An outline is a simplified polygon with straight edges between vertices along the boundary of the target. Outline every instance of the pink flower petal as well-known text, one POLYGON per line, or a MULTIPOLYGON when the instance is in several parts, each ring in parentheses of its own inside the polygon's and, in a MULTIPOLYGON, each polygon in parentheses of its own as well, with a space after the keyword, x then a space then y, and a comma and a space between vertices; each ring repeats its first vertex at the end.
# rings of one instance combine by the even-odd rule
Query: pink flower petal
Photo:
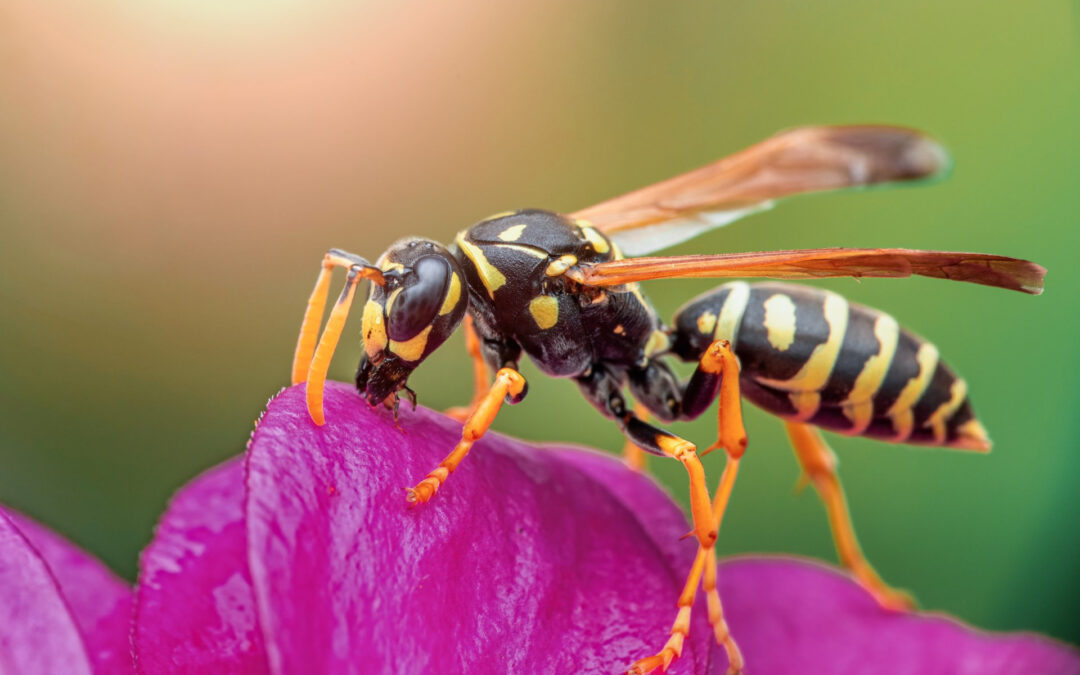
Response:
MULTIPOLYGON (((468 459, 429 504, 408 510, 404 492, 438 463, 459 437, 460 425, 427 410, 403 413, 403 434, 382 411, 371 411, 348 386, 332 383, 327 386, 325 427, 317 427, 307 418, 302 387, 294 387, 273 401, 258 427, 249 450, 247 523, 251 570, 272 668, 276 672, 470 672, 615 672, 662 647, 675 614, 674 602, 696 544, 678 539, 688 528, 677 509, 653 484, 605 457, 566 462, 565 451, 538 449, 491 433, 476 445, 468 459)), ((670 673, 707 673, 723 659, 713 657, 712 636, 702 613, 695 615, 691 639, 670 673)))
POLYGON ((885 612, 849 578, 819 564, 789 559, 747 558, 725 562, 720 568, 720 589, 729 623, 747 661, 749 671, 774 675, 801 675, 807 673, 826 673, 832 675, 861 675, 867 673, 887 673, 891 675, 1075 675, 1080 673, 1080 655, 1076 650, 1034 635, 981 633, 946 617, 885 612))
POLYGON ((41 556, 54 576, 64 599, 82 636, 94 672, 100 675, 121 675, 134 672, 130 641, 132 594, 130 587, 116 576, 102 563, 53 532, 21 514, 6 511, 11 520, 41 556))
POLYGON ((138 666, 141 673, 266 673, 266 664, 247 567, 243 515, 243 464, 238 458, 210 470, 191 482, 176 495, 159 524, 154 539, 141 558, 134 640, 138 666))
POLYGON ((92 672, 91 661, 78 630, 76 621, 63 599, 56 581, 43 559, 9 517, 0 511, 0 672, 70 675, 88 674, 92 672))

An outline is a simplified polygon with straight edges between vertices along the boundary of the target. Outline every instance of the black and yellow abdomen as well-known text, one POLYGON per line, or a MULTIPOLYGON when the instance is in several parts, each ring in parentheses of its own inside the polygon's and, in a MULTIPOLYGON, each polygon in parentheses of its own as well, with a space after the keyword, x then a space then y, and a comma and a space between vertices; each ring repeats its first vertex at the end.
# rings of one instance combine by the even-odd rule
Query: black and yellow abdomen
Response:
POLYGON ((692 300, 676 313, 673 351, 684 360, 697 360, 714 339, 729 339, 741 364, 740 384, 745 397, 767 411, 790 420, 805 422, 842 433, 868 436, 892 442, 986 450, 990 444, 982 425, 974 417, 964 380, 956 376, 940 358, 937 347, 901 328, 895 319, 883 312, 850 302, 838 294, 811 287, 789 284, 730 282, 692 300))

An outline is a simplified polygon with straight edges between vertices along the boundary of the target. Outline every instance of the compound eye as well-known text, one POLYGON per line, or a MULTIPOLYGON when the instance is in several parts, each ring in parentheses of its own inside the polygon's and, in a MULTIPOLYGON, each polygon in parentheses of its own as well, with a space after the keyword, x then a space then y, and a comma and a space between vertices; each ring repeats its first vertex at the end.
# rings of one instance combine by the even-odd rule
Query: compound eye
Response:
POLYGON ((403 288, 394 299, 387 318, 387 325, 389 338, 396 341, 405 341, 415 336, 434 323, 438 312, 442 305, 448 288, 452 271, 447 261, 438 256, 433 255, 421 257, 412 264, 412 273, 405 275, 403 288))

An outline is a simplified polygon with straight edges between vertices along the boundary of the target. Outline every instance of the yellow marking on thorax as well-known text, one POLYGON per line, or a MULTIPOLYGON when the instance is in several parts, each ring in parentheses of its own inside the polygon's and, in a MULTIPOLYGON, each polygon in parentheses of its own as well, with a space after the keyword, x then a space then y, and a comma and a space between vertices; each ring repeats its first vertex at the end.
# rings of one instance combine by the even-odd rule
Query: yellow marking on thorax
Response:
POLYGON ((566 272, 571 267, 577 264, 578 260, 573 254, 566 254, 551 262, 546 269, 546 275, 551 277, 560 276, 566 272))
POLYGON ((703 334, 712 334, 715 329, 717 317, 713 312, 706 310, 696 319, 696 326, 698 331, 703 334))
POLYGON ((497 235, 499 239, 505 242, 509 242, 518 241, 527 225, 523 223, 510 226, 497 235))
POLYGON ((617 324, 613 330, 614 333, 618 335, 624 335, 625 333, 625 329, 623 325, 621 324, 617 324))
POLYGON ((714 340, 727 339, 731 344, 733 350, 736 346, 736 337, 744 315, 750 296, 750 285, 745 282, 734 282, 727 285, 730 290, 720 310, 713 335, 714 340))
POLYGON ((768 298, 763 304, 764 308, 764 323, 767 333, 767 339, 772 346, 779 351, 786 351, 794 341, 796 330, 796 308, 794 303, 787 294, 777 293, 768 298))
POLYGON ((400 341, 391 340, 389 343, 391 352, 406 361, 418 361, 422 356, 429 336, 434 326, 429 326, 415 336, 405 341, 400 341))
POLYGON ((938 407, 928 418, 925 424, 933 429, 935 442, 939 445, 944 444, 946 439, 946 424, 948 420, 962 404, 967 394, 967 385, 963 379, 956 379, 952 385, 950 392, 950 399, 938 407))
POLYGON ((590 243, 597 254, 605 254, 611 250, 610 242, 600 233, 585 221, 579 220, 579 226, 583 235, 590 243))
POLYGON ((504 211, 489 216, 483 219, 481 222, 487 222, 495 220, 514 215, 518 211, 504 211))
POLYGON ((891 419, 895 433, 893 440, 898 441, 904 441, 911 435, 914 425, 914 413, 912 408, 922 395, 929 384, 938 363, 939 354, 937 348, 929 343, 922 343, 916 355, 916 360, 920 367, 918 374, 907 382, 901 391, 897 399, 887 412, 887 416, 891 419))
POLYGON ((833 293, 826 293, 823 308, 824 317, 829 329, 827 340, 816 347, 800 370, 789 380, 778 380, 767 378, 758 378, 761 383, 787 392, 819 392, 827 382, 837 359, 846 332, 849 315, 849 307, 847 301, 842 297, 833 293))
POLYGON ((533 247, 522 245, 506 243, 502 244, 491 244, 495 247, 514 250, 540 259, 544 259, 548 258, 548 254, 533 247))
POLYGON ((362 333, 365 351, 369 358, 374 358, 386 348, 387 340, 383 310, 382 306, 374 301, 369 299, 365 305, 362 320, 362 333))
POLYGON ((558 301, 552 296, 541 295, 532 299, 529 304, 529 310, 540 329, 545 330, 557 325, 559 312, 558 301))
POLYGON ((879 351, 865 362, 849 394, 841 404, 842 412, 852 423, 852 427, 844 432, 850 435, 859 435, 869 427, 873 416, 873 396, 879 389, 886 376, 893 359, 899 339, 899 325, 891 316, 882 314, 875 319, 874 334, 879 344, 879 351))
POLYGON ((666 352, 670 346, 670 341, 666 333, 655 329, 651 334, 644 348, 644 356, 648 359, 656 354, 666 352))
POLYGON ((379 266, 382 272, 396 271, 400 272, 404 270, 403 264, 398 262, 392 262, 388 259, 384 259, 380 261, 379 266))
POLYGON ((489 262, 481 249, 465 239, 465 232, 460 232, 456 238, 456 243, 461 247, 462 251, 470 260, 476 268, 483 284, 487 290, 490 297, 494 300, 494 292, 506 284, 506 277, 489 262))
POLYGON ((451 278, 448 290, 439 312, 439 316, 445 315, 451 312, 457 305, 460 299, 461 293, 461 282, 459 276, 456 272, 451 274, 451 278))

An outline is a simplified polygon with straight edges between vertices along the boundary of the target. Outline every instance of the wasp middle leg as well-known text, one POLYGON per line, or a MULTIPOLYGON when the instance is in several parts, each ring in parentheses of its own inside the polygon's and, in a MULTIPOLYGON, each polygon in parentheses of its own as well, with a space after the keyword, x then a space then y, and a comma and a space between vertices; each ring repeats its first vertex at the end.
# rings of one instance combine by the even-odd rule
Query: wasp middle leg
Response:
POLYGON ((452 407, 444 411, 445 414, 461 422, 465 422, 473 410, 475 410, 483 400, 490 387, 489 370, 482 351, 480 339, 476 331, 474 321, 470 315, 466 315, 464 322, 466 349, 473 364, 474 384, 474 390, 473 397, 468 406, 460 406, 452 407))

